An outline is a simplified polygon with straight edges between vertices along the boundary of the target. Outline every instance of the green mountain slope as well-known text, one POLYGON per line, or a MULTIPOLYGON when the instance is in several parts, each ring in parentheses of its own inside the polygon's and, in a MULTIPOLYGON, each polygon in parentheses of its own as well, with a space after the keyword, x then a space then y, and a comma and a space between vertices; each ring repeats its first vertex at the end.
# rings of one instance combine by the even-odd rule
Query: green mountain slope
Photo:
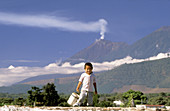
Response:
POLYGON ((31 89, 32 86, 31 85, 23 84, 15 84, 17 85, 7 86, 0 87, 0 93, 5 93, 16 94, 23 93, 27 93, 27 91, 31 89))
POLYGON ((121 88, 126 85, 141 85, 146 86, 150 88, 170 88, 170 66, 170 58, 166 58, 166 59, 145 62, 132 64, 125 64, 112 70, 98 74, 97 77, 99 89, 100 92, 105 93, 110 93, 112 92, 114 88, 121 88))

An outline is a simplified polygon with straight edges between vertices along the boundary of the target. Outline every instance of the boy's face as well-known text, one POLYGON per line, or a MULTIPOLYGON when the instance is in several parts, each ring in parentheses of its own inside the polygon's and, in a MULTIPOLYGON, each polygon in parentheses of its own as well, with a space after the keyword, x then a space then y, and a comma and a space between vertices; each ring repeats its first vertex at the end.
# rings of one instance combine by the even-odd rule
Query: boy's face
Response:
POLYGON ((90 75, 92 72, 92 68, 90 66, 86 65, 85 70, 86 73, 90 75))

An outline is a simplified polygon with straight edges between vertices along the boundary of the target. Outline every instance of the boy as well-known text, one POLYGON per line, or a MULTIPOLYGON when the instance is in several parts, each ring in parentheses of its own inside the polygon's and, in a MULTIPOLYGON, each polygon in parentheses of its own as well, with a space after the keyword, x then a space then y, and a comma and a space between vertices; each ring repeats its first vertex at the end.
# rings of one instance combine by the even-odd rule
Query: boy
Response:
POLYGON ((82 73, 80 77, 79 82, 77 86, 76 90, 79 94, 79 89, 81 85, 82 84, 83 84, 82 87, 79 99, 77 101, 73 106, 80 106, 83 102, 86 96, 87 98, 87 106, 92 106, 93 104, 93 87, 94 85, 95 93, 96 95, 97 93, 96 80, 95 76, 92 71, 93 69, 93 67, 91 63, 85 63, 84 67, 85 73, 82 73))

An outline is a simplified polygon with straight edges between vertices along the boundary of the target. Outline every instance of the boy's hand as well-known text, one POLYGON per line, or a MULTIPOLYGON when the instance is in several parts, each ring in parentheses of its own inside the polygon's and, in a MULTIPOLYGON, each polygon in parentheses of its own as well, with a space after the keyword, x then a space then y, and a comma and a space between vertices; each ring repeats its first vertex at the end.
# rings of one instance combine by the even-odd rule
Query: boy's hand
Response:
POLYGON ((76 90, 78 93, 80 92, 78 87, 76 90))

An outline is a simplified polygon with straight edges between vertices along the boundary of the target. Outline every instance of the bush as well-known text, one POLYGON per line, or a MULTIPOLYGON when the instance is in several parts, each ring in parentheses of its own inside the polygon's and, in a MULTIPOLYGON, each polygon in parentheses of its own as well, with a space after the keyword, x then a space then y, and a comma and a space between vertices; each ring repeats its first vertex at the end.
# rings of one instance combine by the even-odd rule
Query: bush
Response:
POLYGON ((112 102, 108 101, 102 101, 96 106, 101 107, 113 107, 114 106, 112 102))
POLYGON ((58 106, 66 107, 70 107, 70 105, 66 102, 61 102, 58 106))

